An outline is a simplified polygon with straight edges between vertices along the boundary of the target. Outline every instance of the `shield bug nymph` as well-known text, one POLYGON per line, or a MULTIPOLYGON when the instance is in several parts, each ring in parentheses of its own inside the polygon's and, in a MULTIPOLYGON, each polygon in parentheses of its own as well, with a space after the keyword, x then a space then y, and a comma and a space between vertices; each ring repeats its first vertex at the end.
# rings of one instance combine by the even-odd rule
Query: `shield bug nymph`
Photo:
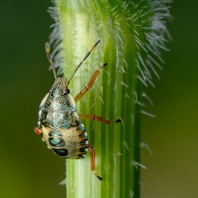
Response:
POLYGON ((55 81, 51 88, 41 102, 40 107, 39 105, 38 127, 35 128, 35 133, 41 136, 42 140, 46 143, 46 146, 50 149, 56 154, 67 159, 75 159, 84 158, 87 151, 90 151, 91 157, 91 169, 98 179, 103 180, 95 171, 95 152, 93 147, 88 141, 88 136, 85 128, 83 124, 80 119, 81 118, 100 121, 105 124, 113 124, 122 121, 119 119, 114 122, 111 122, 108 120, 99 116, 94 115, 82 114, 77 114, 76 109, 75 103, 80 100, 83 96, 93 85, 99 73, 107 65, 105 62, 99 69, 95 71, 88 84, 80 92, 74 99, 70 93, 69 86, 71 80, 77 71, 78 69, 98 44, 101 41, 99 40, 91 49, 84 58, 79 64, 74 71, 69 80, 63 77, 57 77, 53 62, 50 53, 50 46, 47 42, 45 47, 46 51, 47 57, 53 70, 55 81))

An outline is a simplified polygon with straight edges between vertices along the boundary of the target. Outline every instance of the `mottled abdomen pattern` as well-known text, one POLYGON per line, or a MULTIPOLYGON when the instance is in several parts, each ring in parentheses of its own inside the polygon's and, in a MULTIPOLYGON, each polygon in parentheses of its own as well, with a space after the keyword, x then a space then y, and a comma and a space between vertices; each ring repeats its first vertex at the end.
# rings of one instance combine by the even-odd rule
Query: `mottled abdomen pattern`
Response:
POLYGON ((39 115, 38 126, 41 131, 41 135, 42 139, 46 144, 48 148, 53 150, 55 154, 56 154, 62 157, 69 158, 83 158, 88 150, 88 139, 85 127, 84 126, 79 118, 78 114, 76 112, 75 103, 73 97, 69 94, 64 95, 61 87, 56 87, 55 85, 54 89, 50 90, 48 94, 44 98, 41 103, 39 109, 39 115))

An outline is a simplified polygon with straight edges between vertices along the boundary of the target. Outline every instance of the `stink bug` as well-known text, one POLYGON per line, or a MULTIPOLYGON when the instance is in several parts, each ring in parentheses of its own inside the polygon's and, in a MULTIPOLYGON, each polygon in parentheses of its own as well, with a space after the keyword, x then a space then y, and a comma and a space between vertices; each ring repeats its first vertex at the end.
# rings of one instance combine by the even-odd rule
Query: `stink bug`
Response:
POLYGON ((84 118, 92 120, 96 120, 108 125, 120 122, 120 118, 114 122, 111 122, 108 120, 99 116, 94 115, 82 114, 77 114, 76 111, 75 103, 80 100, 85 93, 92 87, 100 71, 108 64, 104 63, 102 67, 95 71, 90 81, 74 99, 70 94, 69 85, 71 80, 75 74, 78 69, 86 59, 91 53, 100 41, 100 39, 91 49, 84 58, 79 64, 74 71, 69 80, 63 77, 57 77, 53 62, 50 53, 50 46, 47 42, 45 47, 46 51, 47 57, 52 67, 55 79, 54 83, 49 91, 43 99, 39 107, 38 126, 34 130, 36 134, 40 135, 42 139, 46 144, 46 146, 50 149, 56 154, 67 159, 75 159, 84 158, 89 149, 91 156, 91 169, 98 179, 103 180, 95 171, 95 152, 93 146, 88 142, 88 138, 86 130, 80 118, 84 118))

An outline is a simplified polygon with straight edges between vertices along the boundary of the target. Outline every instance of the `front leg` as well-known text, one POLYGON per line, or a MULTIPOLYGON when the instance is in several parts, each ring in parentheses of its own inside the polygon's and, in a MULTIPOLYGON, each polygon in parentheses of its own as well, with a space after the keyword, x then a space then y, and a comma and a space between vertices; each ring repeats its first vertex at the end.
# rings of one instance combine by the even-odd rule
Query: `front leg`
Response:
POLYGON ((107 63, 105 63, 100 69, 96 70, 95 71, 91 79, 87 85, 87 87, 86 85, 82 91, 81 89, 81 92, 74 98, 75 102, 76 102, 81 99, 86 92, 92 87, 100 71, 106 66, 107 66, 107 63))

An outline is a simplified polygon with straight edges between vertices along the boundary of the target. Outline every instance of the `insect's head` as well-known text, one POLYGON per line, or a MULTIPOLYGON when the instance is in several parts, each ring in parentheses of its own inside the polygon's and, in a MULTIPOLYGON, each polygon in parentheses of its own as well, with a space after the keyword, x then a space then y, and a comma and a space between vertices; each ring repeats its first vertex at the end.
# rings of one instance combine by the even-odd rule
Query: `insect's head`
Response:
POLYGON ((62 95, 66 95, 70 93, 70 91, 67 86, 67 81, 66 79, 62 77, 57 77, 59 78, 56 78, 54 83, 51 89, 50 90, 51 94, 52 92, 54 96, 57 97, 61 96, 62 95))

